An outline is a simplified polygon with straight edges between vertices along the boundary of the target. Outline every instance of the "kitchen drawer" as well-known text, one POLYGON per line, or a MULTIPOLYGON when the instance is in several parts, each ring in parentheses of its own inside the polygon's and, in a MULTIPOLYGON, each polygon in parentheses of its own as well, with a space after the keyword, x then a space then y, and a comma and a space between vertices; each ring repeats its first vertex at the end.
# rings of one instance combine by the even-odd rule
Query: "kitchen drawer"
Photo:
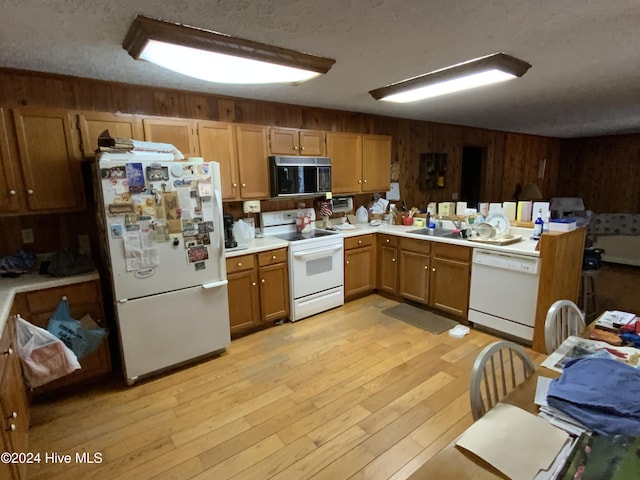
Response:
POLYGON ((244 255, 242 256, 234 257, 226 260, 227 270, 227 274, 231 273, 254 269, 255 265, 255 255, 244 255))
POLYGON ((348 250, 361 247, 370 246, 374 244, 374 235, 360 235, 362 236, 350 237, 344 239, 344 246, 345 250, 348 250))
POLYGON ((258 254, 258 265, 261 267, 279 263, 287 262, 287 248, 282 248, 263 252, 258 254))
POLYGON ((382 234, 378 234, 379 236, 379 240, 378 240, 380 245, 387 246, 396 247, 398 243, 398 237, 391 235, 382 234))
POLYGON ((432 252, 432 256, 434 256, 452 259, 459 260, 466 262, 470 262, 471 256, 472 248, 464 246, 433 242, 432 252))
POLYGON ((31 314, 45 312, 50 313, 54 311, 63 296, 66 296, 70 306, 91 303, 95 303, 97 299, 101 297, 98 287, 98 283, 94 281, 86 282, 43 290, 25 293, 28 309, 31 314))
POLYGON ((429 254, 431 250, 431 242, 426 240, 413 239, 407 238, 400 238, 400 246, 401 250, 408 251, 425 254, 429 254))

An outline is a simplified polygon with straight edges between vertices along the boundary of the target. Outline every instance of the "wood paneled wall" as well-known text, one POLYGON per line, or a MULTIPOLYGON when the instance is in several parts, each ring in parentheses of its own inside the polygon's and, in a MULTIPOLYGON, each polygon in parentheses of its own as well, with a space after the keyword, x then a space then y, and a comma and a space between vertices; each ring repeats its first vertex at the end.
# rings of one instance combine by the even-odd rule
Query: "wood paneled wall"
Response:
MULTIPOLYGON (((530 182, 538 182, 545 196, 556 196, 557 177, 560 167, 560 141, 556 139, 364 114, 197 93, 6 69, 0 69, 0 104, 6 107, 35 106, 205 119, 298 128, 371 134, 392 135, 392 179, 399 181, 401 196, 409 206, 425 207, 428 202, 451 200, 460 187, 461 154, 463 146, 480 146, 487 148, 486 173, 482 179, 482 198, 488 201, 510 200, 518 185, 530 182), (445 188, 424 192, 418 190, 419 154, 428 152, 443 152, 449 154, 445 188), (545 177, 537 180, 538 161, 547 158, 545 177)), ((31 225, 34 220, 29 218, 8 220, 0 217, 0 227, 9 240, 0 242, 0 254, 7 253, 6 248, 20 244, 20 233, 15 231, 16 225, 31 225)), ((242 215, 241 202, 231 202, 224 208, 237 217, 242 215)), ((265 201, 262 210, 289 208, 279 201, 265 201)), ((368 203, 372 195, 357 195, 356 206, 368 203)), ((57 238, 51 245, 64 245, 74 239, 57 238)), ((62 215, 54 225, 68 225, 67 216, 62 215)), ((49 233, 52 238, 61 236, 59 228, 53 228, 49 233)), ((74 224, 73 231, 83 230, 74 224)), ((572 168, 580 169, 580 165, 572 164, 572 168)))
POLYGON ((582 197, 586 208, 599 213, 640 213, 640 135, 621 135, 569 140, 563 141, 561 150, 562 164, 557 191, 559 196, 582 197))

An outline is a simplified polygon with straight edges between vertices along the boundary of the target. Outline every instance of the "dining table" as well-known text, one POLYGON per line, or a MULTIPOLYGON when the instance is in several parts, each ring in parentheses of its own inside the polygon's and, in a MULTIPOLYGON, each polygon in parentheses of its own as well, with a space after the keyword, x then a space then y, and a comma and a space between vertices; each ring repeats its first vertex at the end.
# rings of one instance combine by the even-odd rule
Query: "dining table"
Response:
MULTIPOLYGON (((457 448, 454 440, 446 446, 414 472, 409 478, 413 480, 435 479, 442 480, 448 479, 457 480, 492 480, 509 478, 478 457, 462 449, 457 448)), ((501 402, 516 406, 536 415, 538 414, 538 407, 534 402, 538 376, 553 378, 559 377, 560 373, 539 365, 534 372, 523 382, 501 399, 501 402)))
MULTIPOLYGON (((419 467, 408 479, 413 480, 435 479, 442 480, 450 479, 455 480, 486 480, 505 479, 509 478, 489 464, 473 454, 463 449, 456 447, 456 440, 453 440, 436 454, 419 467)), ((562 374, 558 371, 538 365, 532 374, 504 397, 499 402, 516 406, 536 415, 539 413, 539 407, 534 401, 538 377, 557 378, 562 374)), ((579 337, 588 338, 596 323, 597 319, 587 326, 586 330, 581 333, 579 337)))

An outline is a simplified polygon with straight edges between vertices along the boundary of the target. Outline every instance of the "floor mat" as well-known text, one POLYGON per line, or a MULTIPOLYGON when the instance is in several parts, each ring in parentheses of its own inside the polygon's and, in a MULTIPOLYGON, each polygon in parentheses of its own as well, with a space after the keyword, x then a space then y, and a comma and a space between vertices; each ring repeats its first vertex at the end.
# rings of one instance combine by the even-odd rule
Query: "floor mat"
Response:
POLYGON ((441 316, 429 311, 425 310, 406 304, 399 304, 381 311, 385 314, 435 334, 439 334, 456 326, 458 322, 441 316))

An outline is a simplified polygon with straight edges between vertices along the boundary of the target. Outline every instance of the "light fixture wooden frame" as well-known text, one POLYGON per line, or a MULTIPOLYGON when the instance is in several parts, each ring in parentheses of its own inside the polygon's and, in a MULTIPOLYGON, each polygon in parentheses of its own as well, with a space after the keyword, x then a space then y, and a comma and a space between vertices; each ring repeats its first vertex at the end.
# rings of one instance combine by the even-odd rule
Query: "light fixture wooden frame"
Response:
POLYGON ((123 43, 123 47, 135 60, 139 59, 141 54, 149 40, 153 40, 255 60, 326 74, 335 62, 335 60, 248 40, 238 38, 212 31, 190 26, 158 20, 138 15, 132 24, 123 43))
POLYGON ((492 69, 496 69, 513 75, 517 77, 522 77, 532 65, 510 55, 500 52, 466 62, 411 78, 383 87, 369 91, 369 93, 375 100, 381 100, 391 95, 401 93, 410 90, 440 83, 492 69))

